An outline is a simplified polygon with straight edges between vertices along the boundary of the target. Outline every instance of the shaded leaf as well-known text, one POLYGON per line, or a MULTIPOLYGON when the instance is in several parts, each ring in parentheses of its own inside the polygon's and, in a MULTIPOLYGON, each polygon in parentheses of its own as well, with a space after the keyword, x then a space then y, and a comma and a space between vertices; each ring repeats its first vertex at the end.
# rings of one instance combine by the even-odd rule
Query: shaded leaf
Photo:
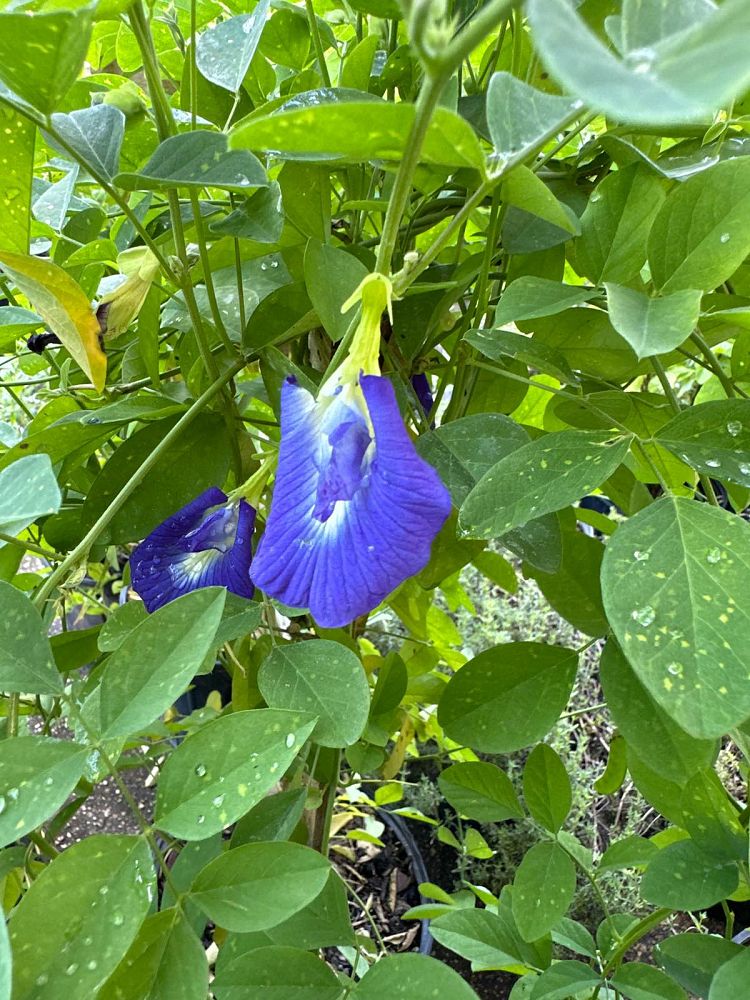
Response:
POLYGON ((684 289, 662 297, 653 298, 636 290, 611 283, 606 284, 610 320, 617 331, 630 345, 640 359, 668 352, 680 346, 696 328, 700 314, 702 292, 694 289, 684 289))
POLYGON ((226 135, 201 129, 166 138, 157 148, 153 155, 138 173, 120 173, 115 178, 115 184, 127 190, 157 190, 184 187, 200 189, 210 185, 230 191, 244 192, 248 189, 266 186, 268 182, 263 166, 252 153, 243 149, 229 149, 226 135))

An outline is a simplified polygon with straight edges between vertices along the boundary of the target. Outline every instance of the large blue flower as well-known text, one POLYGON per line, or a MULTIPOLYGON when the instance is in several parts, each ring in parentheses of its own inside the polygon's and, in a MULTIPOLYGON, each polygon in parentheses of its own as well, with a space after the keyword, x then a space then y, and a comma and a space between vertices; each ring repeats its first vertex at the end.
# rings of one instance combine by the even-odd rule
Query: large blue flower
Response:
POLYGON ((252 557, 251 544, 256 511, 244 499, 230 501, 220 489, 211 487, 158 526, 133 552, 130 562, 132 584, 150 613, 189 591, 208 586, 223 586, 242 597, 252 598, 254 590, 248 574, 252 557))
POLYGON ((401 418, 393 387, 385 377, 362 374, 358 380, 340 382, 333 392, 324 388, 317 400, 291 377, 281 388, 281 440, 278 468, 269 518, 252 568, 255 585, 288 605, 308 608, 321 627, 339 627, 372 610, 403 581, 423 568, 429 559, 432 541, 450 512, 450 497, 436 471, 418 456, 401 418))

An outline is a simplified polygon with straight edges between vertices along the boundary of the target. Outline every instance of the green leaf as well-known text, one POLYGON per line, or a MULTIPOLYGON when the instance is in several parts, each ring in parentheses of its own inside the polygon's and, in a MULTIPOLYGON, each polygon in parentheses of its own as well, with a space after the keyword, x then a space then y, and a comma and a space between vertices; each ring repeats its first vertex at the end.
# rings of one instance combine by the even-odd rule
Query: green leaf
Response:
POLYGON ((200 906, 212 921, 230 931, 247 932, 272 928, 301 910, 321 893, 331 871, 330 864, 320 853, 296 843, 271 842, 245 845, 226 852, 208 864, 197 877, 190 890, 190 898, 200 906))
POLYGON ((576 953, 595 959, 597 950, 596 943, 588 930, 580 923, 567 917, 562 917, 554 927, 551 933, 554 942, 576 953))
POLYGON ((431 995, 452 1000, 478 1000, 477 995, 465 981, 452 969, 435 959, 420 954, 409 953, 398 955, 388 955, 372 966, 352 992, 352 1000, 381 1000, 385 997, 426 997, 431 995))
POLYGON ((135 627, 145 621, 148 617, 148 612, 141 601, 129 601, 126 603, 115 607, 103 624, 97 640, 98 649, 103 652, 112 652, 119 648, 135 627))
POLYGON ((30 209, 34 162, 34 151, 36 126, 10 106, 0 103, 0 127, 3 137, 3 145, 9 154, 0 160, 0 250, 8 250, 25 255, 29 249, 30 225, 31 218, 30 209))
POLYGON ((554 573, 547 573, 525 563, 524 576, 534 578, 545 597, 556 611, 576 628, 588 635, 595 636, 605 635, 610 629, 603 609, 599 578, 604 549, 600 542, 573 528, 562 531, 562 561, 554 573))
POLYGON ((431 922, 431 933, 439 943, 471 962, 473 971, 509 968, 517 969, 525 964, 517 934, 513 934, 507 922, 491 910, 474 908, 460 909, 455 908, 431 922))
POLYGON ((615 642, 609 639, 601 656, 599 667, 600 680, 613 720, 629 745, 652 769, 669 780, 682 785, 696 772, 712 765, 716 752, 716 742, 712 740, 697 740, 680 728, 649 694, 615 642))
POLYGON ((507 357, 514 358, 558 379, 562 383, 574 383, 578 381, 577 376, 572 371, 563 355, 552 348, 531 338, 515 332, 490 329, 469 330, 464 339, 487 357, 500 361, 507 357))
POLYGON ((0 263, 15 285, 30 301, 34 310, 38 313, 99 391, 103 389, 106 377, 107 359, 99 344, 100 326, 88 298, 79 285, 64 271, 51 261, 30 256, 2 251, 0 255, 0 263))
POLYGON ((568 308, 587 302, 597 295, 597 290, 580 286, 568 285, 545 278, 529 275, 523 275, 510 283, 502 294, 496 309, 494 320, 495 326, 501 326, 507 323, 556 314, 568 308))
POLYGON ((66 172, 62 179, 50 185, 37 197, 33 200, 32 209, 33 216, 36 220, 58 232, 63 228, 78 177, 79 168, 77 163, 66 172))
POLYGON ((97 996, 98 1000, 160 1000, 168 995, 171 1000, 204 1000, 208 992, 209 970, 205 950, 179 910, 167 909, 150 916, 145 920, 130 948, 97 996))
POLYGON ((51 817, 65 802, 83 773, 86 757, 90 751, 76 744, 39 736, 29 735, 18 739, 7 739, 0 742, 0 783, 2 807, 0 811, 0 847, 13 843, 51 817))
POLYGON ((198 70, 209 81, 233 93, 238 93, 257 48, 265 25, 271 0, 260 0, 251 14, 241 14, 214 25, 197 37, 196 58, 198 70))
POLYGON ((750 161, 741 158, 728 160, 692 177, 672 190, 655 219, 648 241, 648 258, 654 283, 663 292, 690 289, 712 290, 730 277, 750 252, 750 161))
POLYGON ((437 782, 444 797, 461 815, 480 822, 492 823, 512 818, 523 818, 523 811, 511 781, 503 771, 494 764, 486 762, 464 762, 451 765, 440 773, 437 782))
POLYGON ((577 220, 555 196, 542 180, 526 166, 521 165, 513 169, 503 181, 501 190, 502 198, 507 204, 515 206, 532 215, 569 234, 577 234, 579 229, 577 220))
POLYGON ((625 779, 627 772, 627 746, 621 735, 615 733, 610 742, 606 767, 604 771, 594 783, 594 788, 599 795, 612 795, 620 789, 625 779))
POLYGON ((265 187, 269 182, 261 164, 253 154, 243 149, 229 149, 227 135, 201 129, 166 138, 157 148, 153 155, 138 173, 119 173, 113 182, 126 190, 159 190, 185 187, 199 190, 205 187, 215 187, 242 193, 250 188, 265 187))
POLYGON ((215 636, 223 613, 226 591, 222 588, 212 587, 188 593, 159 609, 136 627, 107 661, 101 681, 100 706, 101 731, 104 738, 129 735, 147 726, 170 707, 175 700, 186 688, 215 644, 215 636))
POLYGON ((636 514, 618 529, 608 544, 602 568, 603 600, 612 629, 640 681, 661 708, 680 726, 701 740, 718 737, 750 715, 750 696, 744 652, 750 640, 750 617, 745 610, 744 582, 750 566, 750 528, 743 520, 725 511, 682 498, 665 498, 636 514))
POLYGON ((576 673, 578 658, 577 652, 560 647, 528 642, 520 642, 496 646, 479 654, 453 675, 441 696, 438 709, 438 721, 452 740, 481 752, 504 753, 525 747, 543 738, 556 722, 568 699, 576 673))
POLYGON ((712 116, 716 109, 744 91, 750 82, 750 73, 744 55, 750 42, 750 12, 742 0, 730 0, 687 30, 680 30, 680 22, 670 23, 670 35, 627 52, 623 61, 606 48, 575 11, 568 0, 530 0, 527 10, 534 42, 545 64, 557 80, 595 109, 622 121, 643 124, 670 124, 712 116))
POLYGON ((649 171, 637 163, 608 174, 596 187, 581 218, 581 235, 574 243, 576 271, 597 284, 607 281, 624 283, 630 281, 638 275, 646 259, 646 241, 655 217, 665 198, 664 185, 649 171))
MULTIPOLYGON (((61 113, 52 115, 52 125, 56 135, 87 165, 98 174, 108 180, 115 176, 119 167, 120 152, 124 136, 126 119, 122 111, 110 104, 103 103, 65 114, 61 113)), ((53 138, 49 137, 50 144, 67 156, 72 155, 53 138)))
MULTIPOLYGON (((224 481, 230 463, 230 448, 224 420, 216 413, 203 413, 200 419, 189 425, 144 477, 138 488, 122 505, 98 538, 100 544, 123 543, 143 538, 165 519, 185 505, 204 489, 224 481)), ((83 505, 80 523, 89 528, 109 506, 136 469, 148 458, 176 421, 176 417, 152 423, 133 434, 119 446, 92 484, 83 505)))
POLYGON ((572 794, 570 780, 564 765, 556 752, 546 744, 540 743, 532 751, 527 759, 523 773, 523 792, 526 805, 534 819, 552 833, 556 833, 563 825, 570 811, 572 803, 572 794))
POLYGON ((262 243, 277 243, 281 236, 284 224, 284 216, 281 191, 277 181, 272 181, 267 188, 262 188, 241 202, 240 206, 223 219, 209 225, 210 230, 214 235, 240 237, 262 243))
POLYGON ((303 814, 306 800, 306 789, 291 788, 264 798, 238 821, 232 834, 231 843, 232 848, 245 844, 268 841, 283 841, 290 838, 303 814))
POLYGON ((568 1000, 569 997, 580 994, 585 990, 592 990, 600 983, 600 979, 590 967, 577 960, 565 960, 556 963, 542 974, 536 981, 530 995, 532 1000, 568 1000))
POLYGON ((318 957, 299 948, 278 946, 271 946, 254 950, 240 956, 221 969, 212 983, 212 989, 218 1000, 270 1000, 283 994, 284 1000, 335 1000, 341 997, 343 987, 332 970, 318 957))
POLYGON ((601 379, 621 382, 631 378, 637 373, 638 361, 632 349, 613 328, 605 311, 590 308, 574 308, 552 317, 537 319, 534 324, 534 339, 555 349, 563 355, 572 369, 601 379))
POLYGON ((358 656, 340 643, 327 640, 317 639, 312 641, 277 646, 261 665, 258 676, 258 687, 269 707, 294 710, 316 716, 318 720, 312 733, 312 739, 321 746, 344 747, 356 742, 364 730, 370 707, 369 687, 364 669, 358 656))
MULTIPOLYGON (((230 135, 230 146, 234 149, 249 149, 274 152, 283 158, 290 156, 358 163, 373 159, 401 160, 415 116, 415 106, 406 102, 350 101, 344 100, 337 103, 319 103, 312 106, 283 111, 252 119, 235 127, 230 135)), ((421 162, 456 167, 468 167, 484 171, 484 156, 477 137, 469 124, 448 109, 439 107, 432 117, 420 155, 421 162)))
POLYGON ((433 431, 420 435, 416 443, 417 450, 422 457, 437 469, 455 504, 460 505, 483 475, 493 466, 498 459, 521 447, 529 441, 528 433, 512 419, 502 414, 492 413, 479 413, 451 421, 433 431))
POLYGON ((640 360, 674 350, 686 340, 698 324, 702 292, 694 289, 684 289, 662 297, 653 298, 637 290, 606 282, 609 317, 615 329, 631 346, 640 360))
POLYGON ((0 581, 0 689, 7 692, 18 692, 40 694, 61 694, 63 685, 53 661, 46 627, 40 615, 27 596, 5 581, 0 581))
POLYGON ((0 1000, 11 1000, 12 974, 12 957, 7 926, 6 922, 2 920, 2 926, 0 926, 0 1000))
POLYGON ((700 472, 712 477, 736 483, 743 486, 750 486, 750 400, 736 398, 706 402, 692 406, 676 416, 656 432, 656 440, 700 472))
POLYGON ((512 902, 513 915, 522 937, 527 941, 534 941, 546 934, 566 912, 572 901, 576 883, 576 872, 574 863, 559 844, 552 842, 541 842, 533 846, 524 856, 514 878, 512 902))
POLYGON ((603 870, 617 870, 627 868, 646 867, 658 852, 659 848, 652 841, 637 835, 632 835, 611 843, 599 860, 598 869, 603 870))
MULTIPOLYGON (((748 952, 741 946, 720 937, 703 933, 685 933, 667 937, 657 945, 655 957, 665 971, 691 992, 701 997, 708 997, 712 982, 719 970, 737 956, 747 956, 748 952)), ((735 1000, 739 995, 735 989, 723 995, 720 993, 716 1000, 735 1000)), ((743 982, 747 982, 747 972, 743 972, 743 982)))
POLYGON ((477 484, 463 503, 459 515, 459 526, 465 537, 484 538, 501 537, 509 531, 543 515, 561 509, 591 492, 614 473, 627 454, 632 437, 614 437, 604 433, 565 430, 545 435, 516 450, 492 467, 477 484))
POLYGON ((173 835, 190 840, 201 840, 233 823, 260 801, 281 778, 314 728, 314 720, 299 713, 266 709, 225 714, 189 736, 170 756, 162 769, 158 784, 155 814, 157 827, 173 835))
POLYGON ((0 80, 25 101, 45 114, 51 113, 70 89, 83 66, 90 40, 94 5, 78 6, 76 10, 16 11, 3 11, 0 15, 0 80))
POLYGON ((333 342, 341 341, 357 314, 352 310, 342 314, 341 308, 368 274, 368 270, 358 258, 342 250, 311 239, 306 246, 304 261, 305 283, 310 300, 324 328, 333 342))
POLYGON ((543 142, 556 136, 575 110, 579 108, 579 103, 568 97, 549 94, 539 91, 506 72, 497 72, 492 75, 487 92, 486 114, 490 133, 496 153, 505 158, 523 159, 543 142))
MULTIPOLYGON (((54 513, 59 510, 62 500, 61 494, 49 458, 45 455, 32 455, 16 461, 0 471, 0 531, 10 535, 17 535, 39 518, 54 513)), ((0 541, 0 547, 7 543, 0 541)))
POLYGON ((684 787, 681 799, 681 824, 690 835, 697 848, 714 860, 743 861, 747 856, 747 833, 740 823, 738 812, 725 790, 711 771, 694 774, 684 787))
POLYGON ((739 874, 736 864, 712 858, 704 854, 689 840, 683 840, 669 845, 661 850, 649 864, 641 883, 641 894, 646 901, 657 906, 681 910, 695 910, 707 908, 731 895, 738 886, 739 874))
POLYGON ((141 838, 115 835, 93 835, 69 847, 45 867, 28 889, 14 912, 10 927, 10 937, 15 960, 13 971, 13 997, 19 1000, 60 1000, 62 983, 66 997, 94 997, 128 949, 150 907, 155 887, 153 860, 147 845, 141 838))
POLYGON ((14 306, 0 306, 0 346, 5 346, 14 342, 19 335, 33 332, 43 325, 42 319, 29 310, 14 306))

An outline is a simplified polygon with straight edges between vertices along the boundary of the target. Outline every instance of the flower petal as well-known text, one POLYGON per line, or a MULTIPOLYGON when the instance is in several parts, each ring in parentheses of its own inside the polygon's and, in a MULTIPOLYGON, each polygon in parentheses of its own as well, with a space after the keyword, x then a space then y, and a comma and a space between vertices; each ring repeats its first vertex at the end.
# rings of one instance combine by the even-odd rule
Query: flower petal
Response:
POLYGON ((252 557, 251 543, 256 511, 242 499, 236 504, 228 504, 226 495, 216 487, 211 487, 161 524, 136 548, 130 559, 131 579, 133 587, 143 600, 147 610, 151 612, 187 592, 206 586, 223 586, 242 597, 252 598, 254 590, 248 574, 252 557), (221 538, 223 549, 212 544, 223 523, 230 532, 221 538), (218 508, 206 520, 203 516, 212 508, 218 508))
POLYGON ((282 387, 281 445, 278 471, 270 515, 253 568, 253 581, 270 595, 292 606, 308 607, 321 627, 339 627, 372 610, 405 579, 422 569, 429 559, 432 541, 450 512, 450 498, 436 471, 418 456, 401 418, 392 384, 381 376, 361 376, 360 383, 374 432, 374 454, 363 482, 350 500, 338 500, 325 522, 314 516, 326 443, 321 431, 323 404, 316 404, 310 393, 291 382, 282 387))

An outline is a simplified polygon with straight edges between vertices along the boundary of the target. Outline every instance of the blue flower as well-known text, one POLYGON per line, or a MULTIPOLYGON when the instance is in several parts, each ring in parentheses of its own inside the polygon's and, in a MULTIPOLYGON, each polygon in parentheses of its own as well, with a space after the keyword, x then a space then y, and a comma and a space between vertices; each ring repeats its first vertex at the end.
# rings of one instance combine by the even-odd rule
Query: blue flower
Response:
POLYGON ((252 598, 254 590, 249 574, 252 556, 251 543, 256 511, 243 499, 231 501, 219 488, 211 487, 159 525, 134 551, 130 560, 131 579, 133 587, 143 600, 148 611, 152 612, 189 591, 208 586, 223 586, 241 597, 252 598))
POLYGON ((434 406, 434 399, 429 381, 426 374, 420 373, 411 376, 410 381, 418 401, 424 412, 425 416, 429 417, 434 406))
POLYGON ((369 374, 355 379, 333 380, 323 388, 317 400, 290 376, 281 389, 281 439, 278 468, 270 513, 252 570, 254 583, 271 596, 291 606, 309 608, 320 627, 339 627, 372 610, 404 580, 421 570, 429 560, 432 541, 451 511, 451 499, 437 472, 418 455, 401 418, 393 387, 385 377, 369 374))

